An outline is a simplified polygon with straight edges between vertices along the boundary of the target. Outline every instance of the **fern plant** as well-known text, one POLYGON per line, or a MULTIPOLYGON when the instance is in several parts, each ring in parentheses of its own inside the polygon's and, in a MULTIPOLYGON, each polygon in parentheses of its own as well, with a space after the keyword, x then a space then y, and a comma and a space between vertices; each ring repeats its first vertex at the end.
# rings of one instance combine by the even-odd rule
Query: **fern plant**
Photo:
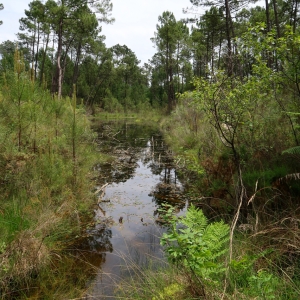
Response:
POLYGON ((297 147, 294 147, 287 149, 282 152, 284 154, 289 154, 300 155, 300 146, 295 146, 297 147))
MULTIPOLYGON (((300 173, 298 172, 296 173, 292 173, 278 179, 278 182, 287 182, 291 180, 300 180, 300 173)), ((300 154, 300 146, 295 146, 297 147, 294 147, 287 149, 282 152, 282 154, 287 154, 299 156, 300 154)))
POLYGON ((222 221, 208 224, 208 221, 203 212, 192 205, 188 210, 184 217, 177 217, 172 214, 172 208, 168 210, 165 217, 169 219, 170 225, 167 233, 164 233, 161 239, 161 243, 165 248, 169 260, 175 264, 182 265, 190 270, 195 275, 208 282, 215 283, 219 282, 219 279, 225 275, 225 259, 220 259, 228 252, 229 230, 229 226, 222 221))

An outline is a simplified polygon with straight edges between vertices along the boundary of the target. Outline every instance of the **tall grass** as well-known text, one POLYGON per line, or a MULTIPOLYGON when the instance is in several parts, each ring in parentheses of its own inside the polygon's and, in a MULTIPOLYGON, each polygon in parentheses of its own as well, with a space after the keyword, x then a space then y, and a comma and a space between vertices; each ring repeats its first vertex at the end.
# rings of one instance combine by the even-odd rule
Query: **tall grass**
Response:
POLYGON ((116 280, 115 289, 115 299, 151 299, 155 300, 166 299, 190 299, 186 297, 190 295, 187 289, 187 283, 186 278, 180 270, 170 265, 165 261, 157 260, 159 259, 148 258, 147 262, 142 265, 135 261, 132 257, 126 256, 121 256, 123 263, 121 267, 123 270, 121 277, 116 280))
MULTIPOLYGON (((234 242, 234 250, 232 263, 227 263, 225 276, 221 276, 217 282, 208 276, 202 279, 192 274, 190 270, 184 266, 184 260, 175 264, 165 262, 163 263, 150 259, 146 265, 141 265, 137 263, 129 257, 124 257, 123 272, 121 275, 121 280, 115 280, 116 284, 115 299, 162 300, 205 299, 209 300, 218 299, 232 299, 236 300, 243 299, 299 299, 300 292, 299 285, 299 263, 292 268, 284 265, 283 260, 275 249, 270 249, 261 241, 255 237, 250 237, 241 232, 237 231, 234 242)), ((204 246, 203 253, 199 252, 199 257, 207 256, 209 258, 210 253, 204 246)), ((214 270, 213 264, 207 264, 203 268, 210 268, 214 270)), ((226 263, 222 258, 221 264, 226 263)))
MULTIPOLYGON (((53 254, 62 251, 76 236, 80 234, 85 222, 85 213, 94 201, 91 191, 91 168, 96 160, 96 152, 93 145, 94 135, 90 128, 90 123, 85 114, 84 108, 73 99, 58 99, 37 85, 25 70, 21 55, 16 51, 15 60, 15 70, 6 73, 1 90, 0 113, 0 259, 0 298, 7 299, 14 298, 18 293, 13 292, 22 288, 35 277, 37 273, 52 261, 53 254)), ((101 155, 97 153, 99 161, 101 155)))

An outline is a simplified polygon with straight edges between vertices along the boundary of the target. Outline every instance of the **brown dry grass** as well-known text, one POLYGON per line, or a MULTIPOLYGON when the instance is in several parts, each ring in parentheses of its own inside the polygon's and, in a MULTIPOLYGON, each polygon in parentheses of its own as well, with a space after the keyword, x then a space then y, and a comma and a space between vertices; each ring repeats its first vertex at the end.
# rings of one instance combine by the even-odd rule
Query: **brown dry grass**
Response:
POLYGON ((49 251, 43 243, 43 239, 36 238, 30 231, 27 230, 20 233, 16 239, 11 243, 2 256, 2 263, 8 268, 10 268, 10 277, 21 278, 26 278, 30 274, 38 269, 42 265, 47 262, 47 258, 49 257, 49 251), (9 266, 9 260, 13 261, 13 265, 9 266))

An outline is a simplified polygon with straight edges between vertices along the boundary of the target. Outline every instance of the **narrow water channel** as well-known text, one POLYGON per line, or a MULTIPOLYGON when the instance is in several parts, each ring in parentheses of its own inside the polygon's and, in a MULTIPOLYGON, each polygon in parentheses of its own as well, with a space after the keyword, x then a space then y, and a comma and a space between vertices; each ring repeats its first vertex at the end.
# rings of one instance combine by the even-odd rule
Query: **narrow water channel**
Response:
POLYGON ((122 122, 96 123, 94 127, 98 134, 99 151, 108 153, 115 158, 113 163, 95 166, 98 174, 96 191, 99 197, 98 204, 95 208, 94 217, 95 225, 88 230, 88 237, 86 247, 91 255, 89 259, 97 268, 97 274, 94 280, 90 283, 85 299, 114 299, 115 289, 119 281, 130 273, 130 264, 144 266, 151 260, 159 261, 163 259, 163 253, 159 243, 161 235, 164 229, 160 222, 159 209, 163 203, 170 203, 177 207, 179 215, 185 210, 186 202, 183 198, 183 188, 181 183, 178 179, 172 162, 172 158, 158 130, 154 128, 130 123, 122 122), (97 260, 96 264, 90 260, 97 260))

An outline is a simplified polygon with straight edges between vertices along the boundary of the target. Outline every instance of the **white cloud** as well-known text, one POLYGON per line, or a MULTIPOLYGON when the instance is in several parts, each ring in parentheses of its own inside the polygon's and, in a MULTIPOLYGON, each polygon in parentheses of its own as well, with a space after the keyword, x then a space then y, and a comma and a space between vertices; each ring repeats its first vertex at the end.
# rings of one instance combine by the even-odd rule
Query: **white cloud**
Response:
POLYGON ((12 41, 16 40, 16 35, 19 30, 19 19, 24 16, 25 16, 24 11, 24 10, 28 8, 28 3, 31 1, 23 0, 0 0, 0 1, 4 6, 4 10, 0 11, 0 18, 3 22, 3 23, 0 27, 0 42, 2 42, 6 40, 12 40, 12 41))
POLYGON ((117 43, 122 45, 125 44, 137 55, 137 58, 143 62, 147 62, 154 54, 155 50, 151 41, 150 38, 154 37, 154 33, 156 30, 156 26, 158 23, 158 17, 166 10, 173 12, 177 20, 179 20, 187 16, 183 14, 182 9, 190 5, 190 0, 152 0, 148 1, 134 0, 114 0, 113 3, 114 7, 113 14, 116 20, 116 22, 112 25, 103 25, 102 33, 106 36, 106 43, 108 47, 112 46, 117 43))
MULTIPOLYGON (((187 16, 182 13, 182 9, 190 5, 190 0, 138 0, 112 0, 113 8, 112 16, 117 20, 112 25, 102 24, 102 32, 106 37, 106 45, 110 47, 116 44, 127 45, 136 54, 137 58, 143 62, 147 62, 156 52, 150 39, 154 34, 158 20, 158 16, 167 10, 173 12, 177 20, 187 16)), ((19 30, 19 19, 25 16, 24 10, 28 8, 28 4, 32 1, 26 0, 0 0, 4 6, 4 10, 0 12, 0 20, 3 20, 3 24, 0 28, 0 42, 7 40, 16 40, 16 34, 19 30)))

